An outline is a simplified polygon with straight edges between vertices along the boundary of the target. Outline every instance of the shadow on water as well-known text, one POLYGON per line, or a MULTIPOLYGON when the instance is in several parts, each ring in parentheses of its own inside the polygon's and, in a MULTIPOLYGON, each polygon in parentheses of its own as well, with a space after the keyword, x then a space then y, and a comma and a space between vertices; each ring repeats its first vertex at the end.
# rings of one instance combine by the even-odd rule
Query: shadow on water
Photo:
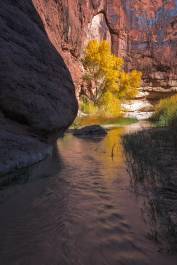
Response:
MULTIPOLYGON (((57 146, 54 146, 53 152, 51 156, 44 160, 39 163, 37 163, 30 167, 17 170, 1 177, 0 192, 0 204, 2 204, 13 198, 16 194, 21 192, 27 188, 40 185, 41 181, 45 187, 45 184, 55 181, 56 175, 57 177, 59 173, 64 166, 64 162, 61 157, 58 149, 57 146)), ((31 192, 33 195, 33 190, 31 192)), ((15 206, 18 207, 18 205, 15 206)))
POLYGON ((29 167, 24 168, 16 170, 8 174, 7 174, 0 176, 0 190, 8 189, 8 188, 13 186, 14 185, 22 185, 27 183, 30 182, 39 180, 41 178, 45 178, 55 176, 59 172, 63 165, 63 162, 60 155, 56 145, 53 148, 53 153, 46 159, 29 167))
POLYGON ((128 167, 131 178, 131 183, 136 193, 142 193, 142 187, 145 194, 145 208, 150 210, 143 213, 146 215, 147 221, 151 221, 152 225, 151 231, 149 237, 155 240, 161 244, 163 249, 167 248, 168 243, 168 251, 175 252, 177 251, 177 180, 177 147, 176 149, 177 139, 176 133, 174 130, 165 128, 154 128, 125 136, 123 141, 126 152, 126 156, 128 163, 128 167))
POLYGON ((62 139, 58 140, 56 153, 59 149, 59 160, 54 167, 45 160, 29 171, 29 180, 33 174, 33 181, 29 181, 24 185, 14 185, 0 191, 1 200, 0 209, 1 214, 0 223, 0 260, 3 265, 34 265, 38 264, 47 265, 123 265, 146 265, 155 264, 164 265, 168 264, 175 265, 177 258, 163 254, 158 254, 158 245, 146 238, 150 226, 143 221, 141 212, 142 200, 130 191, 130 179, 127 173, 122 142, 122 135, 129 131, 130 127, 109 130, 107 136, 100 141, 95 142, 87 139, 76 138, 72 134, 68 134, 62 139))

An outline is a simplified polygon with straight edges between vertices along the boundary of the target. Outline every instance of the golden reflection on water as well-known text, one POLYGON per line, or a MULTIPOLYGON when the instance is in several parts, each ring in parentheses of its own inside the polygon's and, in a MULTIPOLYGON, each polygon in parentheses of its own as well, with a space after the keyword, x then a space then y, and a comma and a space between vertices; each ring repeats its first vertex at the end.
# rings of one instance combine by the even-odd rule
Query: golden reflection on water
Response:
MULTIPOLYGON (((156 264, 165 265, 169 264, 177 265, 176 258, 173 260, 168 257, 164 258, 161 253, 157 252, 154 244, 145 237, 147 228, 142 219, 140 208, 141 201, 129 191, 129 177, 124 168, 123 148, 121 142, 121 135, 135 129, 135 125, 131 128, 120 128, 109 130, 106 138, 96 139, 83 139, 75 137, 69 132, 63 139, 58 139, 58 151, 61 157, 59 165, 58 160, 47 167, 46 160, 37 166, 37 172, 32 172, 36 179, 40 173, 43 177, 34 182, 20 186, 13 186, 1 196, 5 202, 0 203, 1 219, 0 217, 1 239, 0 256, 2 265, 26 264, 29 259, 29 265, 39 264, 54 265, 58 264, 83 265, 103 265, 107 264, 116 265, 120 264, 129 265, 145 265, 156 264), (113 146, 114 150, 112 155, 113 146)), ((150 226, 153 229, 151 221, 150 226)))
POLYGON ((82 170, 83 169, 91 170, 91 174, 97 174, 103 178, 107 183, 107 181, 112 182, 118 176, 124 165, 124 161, 123 148, 121 141, 121 137, 124 132, 124 128, 116 128, 108 131, 108 133, 105 137, 100 139, 90 138, 80 138, 74 137, 71 133, 65 135, 64 139, 59 142, 59 149, 61 152, 66 154, 64 160, 72 164, 72 166, 78 167, 82 170), (64 152, 61 151, 64 149, 64 152))
POLYGON ((121 137, 124 131, 124 129, 123 128, 119 128, 117 129, 113 129, 108 132, 108 134, 103 140, 101 144, 102 147, 104 151, 104 153, 101 152, 102 155, 103 153, 102 159, 106 160, 105 161, 105 163, 109 161, 109 160, 116 161, 116 164, 120 166, 122 166, 123 160, 123 148, 121 140, 121 137))
POLYGON ((113 129, 109 131, 107 136, 103 139, 102 143, 101 143, 100 152, 98 152, 99 159, 103 161, 104 165, 105 166, 101 169, 104 171, 102 175, 103 175, 105 180, 108 181, 108 180, 112 182, 115 178, 116 179, 120 172, 119 172, 122 168, 124 164, 123 145, 122 147, 121 137, 125 129, 121 128, 116 128, 118 129, 113 129), (101 151, 102 148, 103 151, 101 151))

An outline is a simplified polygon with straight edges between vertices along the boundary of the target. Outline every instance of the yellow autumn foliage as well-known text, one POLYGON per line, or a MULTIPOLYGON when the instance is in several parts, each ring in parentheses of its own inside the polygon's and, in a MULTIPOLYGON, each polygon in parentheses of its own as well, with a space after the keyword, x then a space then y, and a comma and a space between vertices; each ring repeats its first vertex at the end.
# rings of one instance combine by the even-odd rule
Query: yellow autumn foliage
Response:
POLYGON ((89 100, 95 105, 99 105, 100 109, 105 111, 105 113, 109 113, 112 115, 117 115, 118 111, 120 114, 120 99, 125 98, 130 98, 136 95, 141 84, 141 73, 135 70, 127 73, 123 70, 124 63, 123 59, 118 57, 111 52, 111 48, 108 42, 104 40, 103 41, 93 40, 88 43, 88 44, 85 50, 84 56, 82 60, 85 71, 83 78, 84 82, 86 82, 87 86, 91 92, 89 97, 87 94, 89 100))
POLYGON ((110 117, 116 116, 116 117, 120 116, 121 112, 121 105, 120 101, 114 94, 109 91, 108 91, 104 93, 100 100, 99 105, 100 109, 99 107, 100 112, 99 110, 101 116, 110 117))
POLYGON ((120 73, 119 86, 119 97, 121 98, 125 98, 127 99, 135 97, 137 94, 139 86, 140 88, 141 82, 141 78, 142 74, 139 72, 135 70, 130 71, 132 72, 127 73, 123 71, 120 73))

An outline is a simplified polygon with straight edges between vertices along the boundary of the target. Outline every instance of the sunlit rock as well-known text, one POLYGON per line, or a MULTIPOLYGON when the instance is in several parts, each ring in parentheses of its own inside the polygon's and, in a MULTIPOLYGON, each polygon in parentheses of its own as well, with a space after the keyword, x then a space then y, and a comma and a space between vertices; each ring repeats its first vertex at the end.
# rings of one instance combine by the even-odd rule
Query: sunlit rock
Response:
POLYGON ((90 40, 96 39, 100 41, 104 39, 111 43, 111 35, 106 21, 105 16, 103 13, 100 13, 93 17, 93 18, 91 22, 90 24, 89 22, 87 35, 86 42, 88 42, 90 40))

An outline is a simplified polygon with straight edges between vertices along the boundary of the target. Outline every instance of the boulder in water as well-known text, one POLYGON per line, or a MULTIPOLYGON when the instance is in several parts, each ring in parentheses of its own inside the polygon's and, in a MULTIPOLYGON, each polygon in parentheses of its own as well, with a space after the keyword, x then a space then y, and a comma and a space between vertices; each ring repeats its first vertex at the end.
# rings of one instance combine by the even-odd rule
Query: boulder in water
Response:
POLYGON ((99 125, 90 125, 92 126, 88 126, 78 129, 74 130, 74 133, 73 134, 78 137, 104 137, 107 133, 105 129, 99 125))

